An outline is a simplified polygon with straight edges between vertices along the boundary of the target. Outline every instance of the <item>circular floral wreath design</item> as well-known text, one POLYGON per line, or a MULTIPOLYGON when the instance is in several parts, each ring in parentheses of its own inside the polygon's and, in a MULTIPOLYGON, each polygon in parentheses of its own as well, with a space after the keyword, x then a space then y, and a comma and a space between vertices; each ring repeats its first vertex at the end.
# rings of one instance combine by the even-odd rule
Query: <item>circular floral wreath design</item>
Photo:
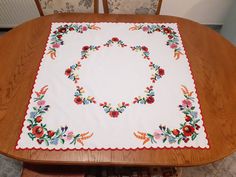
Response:
POLYGON ((148 47, 143 45, 129 46, 120 39, 116 37, 111 38, 106 43, 101 46, 89 45, 82 47, 81 53, 81 57, 77 63, 71 66, 65 70, 65 75, 75 83, 77 88, 74 94, 74 102, 79 105, 98 104, 109 116, 113 118, 117 118, 121 114, 130 106, 136 104, 153 104, 155 101, 155 93, 153 88, 154 83, 159 79, 163 77, 166 71, 158 65, 151 61, 150 54, 148 47), (82 62, 83 62, 89 58, 89 54, 96 51, 100 50, 105 47, 111 47, 115 45, 122 48, 128 47, 134 52, 139 52, 144 60, 148 62, 149 67, 152 72, 150 79, 151 83, 145 87, 144 94, 143 96, 137 96, 131 101, 129 103, 125 102, 118 103, 117 106, 113 106, 109 103, 105 101, 97 103, 97 102, 94 96, 88 96, 85 90, 79 83, 79 71, 82 66, 82 62))

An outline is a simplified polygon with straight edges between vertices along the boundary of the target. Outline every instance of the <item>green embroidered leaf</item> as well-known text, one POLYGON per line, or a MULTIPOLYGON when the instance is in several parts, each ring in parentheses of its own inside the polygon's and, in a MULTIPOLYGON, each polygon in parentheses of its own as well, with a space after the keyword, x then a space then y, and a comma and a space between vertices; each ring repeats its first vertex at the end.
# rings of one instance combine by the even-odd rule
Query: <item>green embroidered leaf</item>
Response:
POLYGON ((197 137, 198 133, 193 133, 191 137, 192 142, 196 137, 197 137))
POLYGON ((180 144, 182 140, 182 138, 179 138, 178 140, 178 144, 180 144))
POLYGON ((31 134, 33 133, 28 133, 28 135, 32 140, 32 141, 36 138, 35 135, 31 134))
POLYGON ((26 120, 31 124, 35 123, 32 121, 34 120, 29 119, 26 120))
POLYGON ((65 142, 65 140, 64 139, 60 139, 61 143, 64 144, 65 142))
POLYGON ((201 120, 199 119, 195 119, 197 120, 193 120, 193 124, 195 124, 199 122, 201 120))
POLYGON ((171 134, 171 132, 169 128, 167 128, 167 133, 170 134, 171 134))
POLYGON ((44 142, 45 142, 46 146, 49 146, 49 141, 45 138, 43 138, 44 142))
POLYGON ((164 144, 167 139, 166 136, 163 140, 163 142, 164 144))

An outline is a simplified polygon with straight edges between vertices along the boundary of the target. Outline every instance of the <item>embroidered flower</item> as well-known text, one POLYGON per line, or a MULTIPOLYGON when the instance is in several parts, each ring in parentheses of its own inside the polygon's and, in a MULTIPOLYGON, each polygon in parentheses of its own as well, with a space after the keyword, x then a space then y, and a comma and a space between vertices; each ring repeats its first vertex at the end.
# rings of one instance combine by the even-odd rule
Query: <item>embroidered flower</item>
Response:
POLYGON ((40 100, 37 102, 38 106, 42 106, 45 105, 46 101, 45 103, 45 100, 40 100))
POLYGON ((119 112, 117 111, 110 111, 109 114, 111 117, 116 118, 119 116, 119 112))
POLYGON ((173 49, 177 48, 177 45, 174 43, 169 46, 173 49))
POLYGON ((183 128, 183 132, 185 136, 191 136, 194 132, 194 127, 190 125, 185 125, 183 128))
POLYGON ((51 46, 54 48, 59 48, 60 46, 60 44, 58 43, 56 43, 51 46))
POLYGON ((146 26, 145 26, 141 29, 145 32, 146 32, 150 29, 146 26))
POLYGON ((83 102, 83 100, 79 97, 75 97, 74 102, 78 104, 82 104, 83 102))
POLYGON ((55 132, 51 130, 47 131, 47 133, 49 137, 53 137, 55 134, 55 132))
POLYGON ((147 103, 150 104, 154 103, 155 100, 153 96, 149 96, 146 100, 147 103))
POLYGON ((188 123, 191 119, 191 117, 190 116, 186 116, 185 119, 188 123))
POLYGON ((34 128, 33 126, 32 133, 36 136, 34 137, 41 138, 43 136, 44 132, 43 128, 40 126, 35 126, 34 128))
POLYGON ((178 129, 174 129, 172 132, 173 135, 178 136, 180 132, 178 129))
POLYGON ((161 135, 162 132, 158 130, 156 130, 153 134, 153 135, 156 140, 160 139, 161 135))
POLYGON ((42 116, 37 116, 35 119, 36 122, 39 123, 42 121, 42 116))
POLYGON ((167 28, 165 28, 162 30, 166 33, 171 33, 171 30, 167 28))
POLYGON ((113 37, 112 40, 114 42, 118 42, 119 40, 119 38, 115 37, 113 37))
POLYGON ((66 69, 65 74, 65 75, 69 76, 71 73, 72 71, 70 68, 66 69))
POLYGON ((83 26, 82 29, 83 31, 87 31, 88 28, 85 26, 83 26))
POLYGON ((164 69, 160 68, 159 67, 158 74, 161 76, 163 76, 165 73, 164 69))
POLYGON ((57 32, 64 33, 66 32, 66 28, 61 28, 57 30, 59 31, 57 32))
POLYGON ((84 51, 87 51, 90 47, 89 46, 85 46, 81 49, 84 51))
POLYGON ((142 46, 142 50, 146 52, 148 51, 148 48, 146 46, 142 46))
POLYGON ((188 99, 186 99, 182 101, 182 106, 185 107, 191 108, 192 106, 192 104, 190 100, 188 99))
POLYGON ((74 135, 73 131, 69 131, 71 132, 68 132, 67 136, 67 140, 71 140, 74 136, 74 135))

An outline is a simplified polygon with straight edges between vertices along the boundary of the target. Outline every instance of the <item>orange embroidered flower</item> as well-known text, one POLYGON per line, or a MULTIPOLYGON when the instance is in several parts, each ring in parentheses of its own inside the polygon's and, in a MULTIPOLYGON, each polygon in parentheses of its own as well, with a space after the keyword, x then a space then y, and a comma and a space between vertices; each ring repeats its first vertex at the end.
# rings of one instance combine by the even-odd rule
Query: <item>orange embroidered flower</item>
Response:
POLYGON ((43 128, 40 126, 35 126, 34 128, 33 126, 32 132, 37 138, 41 138, 43 136, 44 132, 43 128))

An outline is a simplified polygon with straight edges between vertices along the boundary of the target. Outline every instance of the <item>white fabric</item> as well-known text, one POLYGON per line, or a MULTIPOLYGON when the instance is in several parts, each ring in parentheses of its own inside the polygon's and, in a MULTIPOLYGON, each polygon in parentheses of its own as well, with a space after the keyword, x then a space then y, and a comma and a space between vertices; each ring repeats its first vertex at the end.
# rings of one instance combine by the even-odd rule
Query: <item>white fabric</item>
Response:
MULTIPOLYGON (((93 30, 88 30, 81 33, 71 31, 63 35, 63 45, 56 49, 56 56, 53 61, 48 53, 51 41, 51 36, 56 29, 61 25, 65 25, 65 23, 52 23, 52 28, 34 87, 22 130, 21 135, 16 147, 18 149, 40 149, 121 149, 154 148, 181 148, 185 147, 204 148, 209 148, 208 141, 206 135, 195 89, 194 83, 176 23, 160 24, 173 28, 179 40, 178 42, 182 54, 177 61, 174 57, 174 50, 166 45, 168 38, 160 32, 155 32, 148 34, 145 30, 129 30, 135 25, 130 23, 95 23, 101 29, 93 30), (152 143, 150 139, 144 143, 145 139, 138 139, 133 133, 147 138, 148 134, 142 135, 138 131, 154 135, 154 132, 160 132, 160 125, 168 127, 172 131, 179 128, 181 123, 185 123, 185 115, 179 110, 179 106, 185 98, 181 89, 183 84, 192 92, 194 110, 197 114, 199 130, 193 129, 198 134, 195 139, 191 141, 191 136, 187 136, 188 142, 181 141, 180 143, 171 141, 168 136, 160 135, 160 138, 156 133, 156 142, 152 143), (47 84, 47 90, 43 99, 50 107, 42 116, 42 121, 37 125, 46 124, 47 131, 51 130, 55 133, 57 129, 63 126, 68 126, 67 134, 61 139, 65 139, 64 145, 61 141, 47 144, 44 140, 41 144, 36 141, 43 137, 31 139, 27 133, 33 133, 33 127, 28 129, 29 122, 27 121, 33 109, 38 103, 33 101, 38 91, 47 84), (111 117, 99 104, 105 102, 111 103, 114 109, 120 103, 124 102, 130 105, 116 117, 111 117), (84 105, 74 103, 76 89, 76 85, 82 86, 85 91, 84 95, 94 97, 96 102, 84 105), (149 104, 133 104, 134 98, 139 96, 145 97, 145 88, 153 85, 155 103, 149 104), (82 65, 77 72, 80 79, 76 84, 65 75, 65 70, 79 61, 82 65), (151 61, 164 69, 165 74, 153 84, 150 78, 153 73, 149 66, 151 61), (88 136, 87 140, 82 139, 83 145, 76 140, 76 144, 70 144, 71 140, 67 140, 68 133, 72 131, 76 134, 90 132, 84 137, 88 136), (81 60, 81 49, 85 46, 91 45, 100 46, 98 50, 89 52, 88 58, 81 60), (130 46, 147 46, 150 53, 150 60, 144 59, 141 52, 132 50, 130 46), (128 46, 120 47, 115 43, 110 47, 103 46, 106 42, 116 36, 128 46), (163 141, 166 136, 167 140, 163 141)), ((154 25, 152 24, 134 24, 137 25, 154 25)), ((44 133, 46 137, 50 134, 44 133)), ((86 25, 89 23, 80 23, 86 25)), ((171 136, 175 137, 172 133, 171 136)))

